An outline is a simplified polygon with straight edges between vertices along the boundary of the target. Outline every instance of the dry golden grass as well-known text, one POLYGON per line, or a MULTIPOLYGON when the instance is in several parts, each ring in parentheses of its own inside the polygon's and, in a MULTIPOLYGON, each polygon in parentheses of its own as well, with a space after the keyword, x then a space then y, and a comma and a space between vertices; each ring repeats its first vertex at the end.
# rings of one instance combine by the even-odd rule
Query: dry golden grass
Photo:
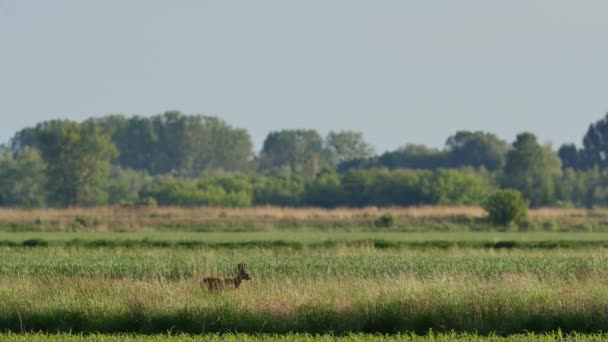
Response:
MULTIPOLYGON (((86 220, 89 228, 94 227, 95 231, 113 230, 117 227, 124 229, 138 229, 147 227, 170 226, 178 226, 185 227, 201 225, 233 226, 239 224, 265 224, 272 225, 278 223, 322 223, 369 224, 385 213, 389 213, 395 216, 399 222, 413 224, 428 220, 455 220, 465 218, 475 219, 485 217, 485 212, 481 207, 450 206, 391 207, 387 208, 368 207, 364 208, 338 208, 334 209, 274 207, 270 206, 245 208, 189 207, 116 207, 45 209, 29 209, 7 208, 0 209, 0 225, 25 224, 29 225, 42 224, 50 230, 62 230, 68 227, 72 227, 77 220, 86 220)), ((576 209, 539 208, 530 211, 530 217, 545 220, 552 220, 562 223, 580 224, 585 223, 608 223, 608 209, 598 209, 592 210, 576 209)))
POLYGON ((76 217, 96 218, 109 225, 163 225, 168 223, 189 225, 196 224, 238 222, 248 222, 271 223, 279 221, 320 222, 341 222, 352 223, 370 221, 387 212, 404 219, 453 217, 457 216, 480 217, 484 216, 483 209, 476 207, 400 207, 382 208, 372 207, 356 209, 350 208, 325 209, 319 208, 294 208, 266 206, 264 207, 240 208, 197 207, 160 207, 156 208, 142 207, 105 207, 83 208, 43 209, 28 209, 6 208, 0 209, 0 223, 12 223, 33 224, 37 221, 61 223, 72 223, 76 217))

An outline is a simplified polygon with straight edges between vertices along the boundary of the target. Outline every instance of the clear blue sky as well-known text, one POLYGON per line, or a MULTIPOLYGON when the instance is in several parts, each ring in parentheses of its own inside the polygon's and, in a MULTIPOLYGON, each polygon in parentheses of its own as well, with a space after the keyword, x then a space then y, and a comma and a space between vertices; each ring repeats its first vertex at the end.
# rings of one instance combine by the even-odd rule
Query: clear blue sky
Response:
POLYGON ((52 118, 81 119, 113 113, 151 115, 174 109, 189 113, 218 115, 231 124, 251 131, 257 149, 269 131, 285 128, 314 128, 323 133, 340 129, 361 130, 379 152, 411 142, 441 147, 448 136, 459 129, 492 131, 511 142, 517 132, 528 130, 537 134, 542 141, 579 143, 590 122, 600 119, 608 109, 608 1, 602 0, 475 0, 363 1, 353 0, 159 1, 145 0, 61 1, 0 0, 0 141, 6 142, 18 129, 52 118))

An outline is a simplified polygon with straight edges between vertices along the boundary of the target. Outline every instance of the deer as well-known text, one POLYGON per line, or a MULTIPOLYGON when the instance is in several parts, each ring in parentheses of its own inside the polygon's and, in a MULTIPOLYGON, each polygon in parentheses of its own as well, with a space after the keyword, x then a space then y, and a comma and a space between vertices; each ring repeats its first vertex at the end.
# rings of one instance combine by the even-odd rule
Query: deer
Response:
POLYGON ((237 265, 238 275, 234 278, 226 278, 206 277, 202 279, 201 286, 207 286, 209 291, 220 290, 235 287, 233 288, 238 289, 243 280, 252 280, 246 269, 246 265, 243 263, 239 263, 237 265))

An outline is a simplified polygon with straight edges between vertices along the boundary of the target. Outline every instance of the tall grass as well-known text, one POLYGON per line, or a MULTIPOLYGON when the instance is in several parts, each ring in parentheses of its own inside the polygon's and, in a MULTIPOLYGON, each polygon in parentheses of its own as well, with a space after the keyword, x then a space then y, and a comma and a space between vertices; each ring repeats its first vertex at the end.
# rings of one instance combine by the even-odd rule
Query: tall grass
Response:
POLYGON ((87 249, 50 247, 33 249, 0 248, 0 278, 55 276, 99 278, 164 279, 168 281, 178 281, 210 274, 233 275, 237 262, 246 262, 252 273, 264 279, 280 280, 285 279, 323 279, 335 277, 351 277, 380 278, 410 276, 423 279, 450 275, 456 277, 469 277, 488 279, 506 274, 530 275, 544 279, 585 279, 592 276, 608 277, 608 251, 601 250, 593 251, 567 251, 561 250, 548 252, 463 250, 441 251, 412 251, 404 250, 380 252, 370 248, 348 248, 311 251, 307 250, 297 251, 265 249, 221 250, 177 249, 87 249))
POLYGON ((605 284, 608 273, 608 251, 506 252, 471 250, 433 251, 424 252, 404 251, 381 252, 371 249, 353 249, 316 251, 254 250, 219 251, 215 250, 127 249, 87 249, 51 247, 28 250, 0 247, 0 330, 6 331, 163 333, 167 331, 194 333, 248 332, 253 333, 345 333, 352 332, 383 333, 447 331, 506 334, 555 331, 595 333, 604 330, 608 323, 608 289, 605 284), (210 275, 226 277, 235 275, 236 262, 246 262, 253 281, 244 283, 238 290, 210 293, 198 284, 201 278, 210 275))
POLYGON ((163 280, 104 279, 49 277, 4 280, 0 282, 0 328, 11 331, 88 332, 114 333, 119 332, 158 333, 169 331, 191 333, 243 332, 254 333, 334 333, 363 332, 384 333, 442 331, 454 331, 506 334, 555 331, 596 333, 602 331, 608 323, 608 297, 603 278, 589 278, 584 281, 569 280, 547 282, 531 275, 507 275, 489 280, 461 276, 446 276, 429 279, 418 279, 414 277, 394 277, 382 279, 371 279, 355 277, 336 277, 326 280, 298 278, 270 282, 262 278, 246 284, 240 290, 217 293, 206 292, 193 280, 170 282, 163 280))

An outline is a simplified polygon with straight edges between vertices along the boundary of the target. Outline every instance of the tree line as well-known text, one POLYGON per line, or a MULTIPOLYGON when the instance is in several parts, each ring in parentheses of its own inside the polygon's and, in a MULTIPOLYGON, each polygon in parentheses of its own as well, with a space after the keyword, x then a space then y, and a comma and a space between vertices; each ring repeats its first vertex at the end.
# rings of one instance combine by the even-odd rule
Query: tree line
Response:
POLYGON ((298 129, 269 132, 259 153, 254 153, 251 138, 247 130, 232 126, 218 117, 186 114, 173 111, 150 117, 113 115, 77 122, 66 120, 45 121, 17 132, 8 144, 0 146, 0 206, 54 207, 126 204, 247 206, 254 205, 308 206, 332 207, 452 204, 479 205, 497 188, 518 189, 533 206, 566 206, 589 207, 608 205, 608 116, 590 125, 582 140, 582 145, 564 144, 555 151, 552 146, 539 143, 536 136, 529 132, 520 133, 514 142, 509 143, 488 132, 459 131, 447 138, 444 149, 409 144, 395 150, 377 154, 361 133, 350 131, 331 132, 324 137, 315 130, 298 129))

